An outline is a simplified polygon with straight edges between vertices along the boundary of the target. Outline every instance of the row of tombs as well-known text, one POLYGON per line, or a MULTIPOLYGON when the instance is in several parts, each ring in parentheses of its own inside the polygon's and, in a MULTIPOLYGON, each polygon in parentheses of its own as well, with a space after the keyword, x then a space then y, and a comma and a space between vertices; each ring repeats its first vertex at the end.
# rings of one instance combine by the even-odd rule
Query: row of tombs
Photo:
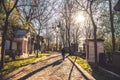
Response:
MULTIPOLYGON (((28 57, 29 55, 30 54, 35 52, 35 47, 36 49, 35 45, 36 47, 35 43, 36 44, 33 38, 31 37, 30 32, 31 31, 23 29, 19 29, 17 30, 16 30, 14 38, 12 44, 12 52, 13 50, 15 54, 19 55, 24 58, 24 57, 28 57)), ((6 40, 5 48, 6 54, 10 54, 10 40, 6 40)), ((0 33, 0 44, 1 42, 0 47, 0 53, 1 51, 1 46, 2 42, 1 44, 2 40, 2 36, 0 33)), ((2 32, 3 31, 0 32, 1 34, 2 32)))
MULTIPOLYGON (((23 54, 33 53, 32 52, 34 51, 35 47, 35 46, 34 40, 31 39, 30 32, 28 30, 24 30, 25 29, 21 30, 17 30, 15 34, 15 36, 12 47, 12 50, 16 51, 16 53, 24 55, 23 54)), ((89 62, 95 62, 95 58, 94 47, 94 40, 92 39, 86 39, 84 44, 83 45, 83 50, 85 51, 86 55, 86 60, 89 62)), ((100 58, 101 53, 105 54, 104 47, 104 40, 102 39, 97 39, 97 58, 98 60, 96 61, 101 62, 102 60, 104 64, 105 61, 104 60, 105 56, 102 57, 104 58, 100 58)), ((120 58, 120 53, 116 53, 112 54, 112 61, 115 66, 119 66, 120 68, 120 62, 119 64, 120 58)), ((10 42, 8 39, 6 42, 6 47, 5 45, 6 50, 9 50, 10 42)), ((2 38, 1 37, 0 35, 0 42, 2 38)), ((74 48, 75 48, 75 47, 73 44, 74 48)), ((1 49, 1 45, 0 47, 1 49)), ((44 50, 44 47, 43 48, 44 50)))

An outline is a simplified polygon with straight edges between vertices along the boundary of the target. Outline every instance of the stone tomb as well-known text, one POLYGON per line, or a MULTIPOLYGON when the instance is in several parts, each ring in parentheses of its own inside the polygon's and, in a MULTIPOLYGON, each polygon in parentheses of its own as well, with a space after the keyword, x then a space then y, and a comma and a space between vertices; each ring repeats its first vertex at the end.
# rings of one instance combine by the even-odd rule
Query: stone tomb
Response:
MULTIPOLYGON (((85 46, 86 60, 89 62, 95 62, 95 58, 94 47, 94 40, 92 39, 86 39, 85 41, 85 45, 83 46, 85 46)), ((97 39, 97 58, 99 63, 99 55, 100 53, 104 53, 104 40, 102 39, 97 39)))

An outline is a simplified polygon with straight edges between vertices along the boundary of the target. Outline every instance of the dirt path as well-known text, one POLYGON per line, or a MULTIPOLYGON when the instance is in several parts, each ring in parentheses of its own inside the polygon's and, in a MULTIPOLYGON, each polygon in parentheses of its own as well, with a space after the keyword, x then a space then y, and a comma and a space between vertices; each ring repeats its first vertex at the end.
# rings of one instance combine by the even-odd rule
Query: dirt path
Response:
POLYGON ((86 80, 76 68, 69 60, 67 57, 63 62, 62 59, 61 54, 59 53, 55 53, 53 54, 52 54, 44 59, 38 62, 39 63, 31 64, 30 65, 17 69, 19 70, 14 71, 8 75, 7 76, 7 80, 86 80))

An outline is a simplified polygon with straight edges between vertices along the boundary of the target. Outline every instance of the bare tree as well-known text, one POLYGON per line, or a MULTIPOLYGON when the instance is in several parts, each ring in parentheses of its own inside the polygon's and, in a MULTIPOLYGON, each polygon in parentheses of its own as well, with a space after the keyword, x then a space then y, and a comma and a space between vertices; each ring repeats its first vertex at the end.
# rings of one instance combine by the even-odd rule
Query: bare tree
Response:
POLYGON ((97 31, 97 27, 94 19, 93 12, 95 11, 92 11, 96 9, 96 6, 94 4, 96 0, 86 0, 80 1, 76 0, 76 1, 79 5, 81 7, 80 10, 85 11, 89 16, 91 20, 93 27, 94 31, 93 35, 94 33, 94 46, 95 60, 96 65, 98 63, 97 52, 97 37, 96 33, 97 31), (93 10, 93 8, 94 8, 94 9, 93 10))
POLYGON ((54 8, 56 1, 55 0, 51 1, 45 0, 34 0, 30 1, 26 0, 22 0, 18 6, 19 7, 21 7, 19 9, 21 12, 25 17, 26 23, 30 22, 34 23, 36 30, 35 28, 36 34, 36 42, 37 46, 36 44, 37 55, 36 55, 38 58, 38 54, 40 49, 39 45, 40 47, 40 41, 38 36, 40 36, 42 31, 43 30, 47 29, 45 27, 49 20, 53 17, 54 13, 54 8))
MULTIPOLYGON (((70 50, 71 42, 71 29, 72 19, 72 15, 74 8, 73 10, 74 1, 70 0, 65 0, 67 1, 63 1, 63 11, 60 13, 62 13, 62 17, 64 21, 63 24, 64 22, 65 30, 64 28, 66 37, 65 40, 65 47, 68 47, 69 53, 71 49, 70 50)), ((71 54, 71 53, 70 52, 70 54, 71 54)))
MULTIPOLYGON (((42 3, 41 1, 35 2, 39 5, 38 6, 36 10, 36 16, 37 14, 36 20, 38 23, 37 32, 39 33, 36 35, 40 35, 43 29, 46 30, 45 29, 49 29, 49 28, 50 27, 46 26, 50 21, 49 20, 53 17, 54 13, 54 8, 56 1, 52 0, 54 1, 50 1, 44 0, 42 3), (46 28, 46 27, 47 27, 47 28, 46 28)), ((49 48, 49 37, 47 37, 48 45, 49 48)), ((49 32, 48 30, 45 31, 48 31, 48 32, 45 33, 47 34, 49 32)), ((38 54, 38 51, 37 52, 38 54)))

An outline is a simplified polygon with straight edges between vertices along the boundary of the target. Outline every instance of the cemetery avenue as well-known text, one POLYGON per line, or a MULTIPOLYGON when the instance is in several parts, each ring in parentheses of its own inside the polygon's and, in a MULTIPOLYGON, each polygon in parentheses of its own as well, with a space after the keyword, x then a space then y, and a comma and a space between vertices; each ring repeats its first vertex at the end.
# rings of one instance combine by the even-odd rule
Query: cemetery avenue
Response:
POLYGON ((51 55, 47 57, 42 60, 41 59, 38 63, 34 63, 24 67, 20 68, 5 76, 6 79, 9 80, 87 80, 82 76, 81 72, 79 72, 75 66, 71 63, 72 62, 68 60, 70 59, 66 58, 63 62, 62 57, 60 53, 52 53, 51 55))

